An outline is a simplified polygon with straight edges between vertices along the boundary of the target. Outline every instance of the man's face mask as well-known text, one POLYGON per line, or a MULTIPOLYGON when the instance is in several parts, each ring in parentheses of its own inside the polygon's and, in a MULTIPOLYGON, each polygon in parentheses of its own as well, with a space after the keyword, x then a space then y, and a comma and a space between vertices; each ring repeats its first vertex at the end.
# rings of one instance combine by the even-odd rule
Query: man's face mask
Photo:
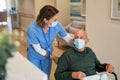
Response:
POLYGON ((86 47, 85 46, 85 40, 81 39, 75 39, 74 42, 75 47, 79 49, 86 47))
POLYGON ((56 21, 52 22, 52 24, 48 27, 55 27, 58 23, 58 21, 56 21))

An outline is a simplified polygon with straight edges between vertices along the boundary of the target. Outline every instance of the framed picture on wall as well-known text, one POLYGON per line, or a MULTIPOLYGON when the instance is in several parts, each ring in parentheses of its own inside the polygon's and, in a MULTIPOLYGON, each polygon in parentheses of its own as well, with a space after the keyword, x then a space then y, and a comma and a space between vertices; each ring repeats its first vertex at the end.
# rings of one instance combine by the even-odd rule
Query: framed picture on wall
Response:
POLYGON ((81 9, 80 2, 78 3, 71 3, 70 10, 71 13, 69 14, 72 16, 80 17, 81 15, 81 9))
POLYGON ((81 16, 86 16, 86 0, 81 0, 81 16))
POLYGON ((81 16, 81 0, 70 0, 70 18, 72 21, 77 20, 78 21, 79 20, 83 20, 81 16))
POLYGON ((72 2, 80 2, 82 0, 69 0, 72 2))
POLYGON ((120 0, 111 0, 111 19, 119 19, 120 21, 120 0))

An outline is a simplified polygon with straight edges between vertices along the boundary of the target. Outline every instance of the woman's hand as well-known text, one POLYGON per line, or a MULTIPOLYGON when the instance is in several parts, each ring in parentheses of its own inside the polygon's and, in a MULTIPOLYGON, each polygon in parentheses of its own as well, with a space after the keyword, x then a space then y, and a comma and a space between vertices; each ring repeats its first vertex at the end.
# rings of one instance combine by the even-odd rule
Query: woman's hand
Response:
POLYGON ((46 52, 45 57, 48 57, 48 53, 47 54, 46 52))
POLYGON ((58 57, 54 55, 50 55, 50 57, 57 65, 58 61, 59 57, 58 57))

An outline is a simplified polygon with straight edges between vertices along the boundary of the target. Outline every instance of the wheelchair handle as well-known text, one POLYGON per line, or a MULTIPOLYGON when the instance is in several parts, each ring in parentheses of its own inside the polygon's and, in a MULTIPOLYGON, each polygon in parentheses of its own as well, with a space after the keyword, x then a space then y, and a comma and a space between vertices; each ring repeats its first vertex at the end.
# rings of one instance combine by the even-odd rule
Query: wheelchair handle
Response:
POLYGON ((115 80, 118 80, 117 75, 115 72, 111 72, 111 74, 113 74, 115 78, 115 80))

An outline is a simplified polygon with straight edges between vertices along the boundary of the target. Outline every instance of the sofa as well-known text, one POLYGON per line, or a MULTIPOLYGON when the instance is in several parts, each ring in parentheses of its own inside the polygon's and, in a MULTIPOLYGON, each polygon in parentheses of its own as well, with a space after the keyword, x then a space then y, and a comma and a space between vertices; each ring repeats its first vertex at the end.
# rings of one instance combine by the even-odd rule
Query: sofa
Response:
MULTIPOLYGON (((74 34, 77 30, 81 29, 85 30, 85 22, 77 21, 73 21, 70 23, 66 26, 65 25, 65 30, 66 30, 68 35, 69 35, 73 38, 74 38, 74 34)), ((65 40, 59 35, 56 36, 56 40, 59 48, 60 44, 67 45, 69 46, 65 40)))

